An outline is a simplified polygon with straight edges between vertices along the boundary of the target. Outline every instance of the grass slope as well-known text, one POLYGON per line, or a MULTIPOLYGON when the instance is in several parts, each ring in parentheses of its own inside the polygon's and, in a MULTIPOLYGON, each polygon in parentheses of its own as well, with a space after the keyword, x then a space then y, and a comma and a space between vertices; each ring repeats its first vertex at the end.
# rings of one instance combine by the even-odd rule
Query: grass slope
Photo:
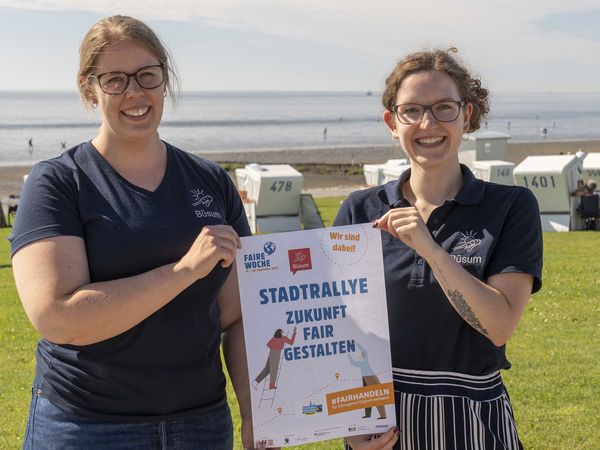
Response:
MULTIPOLYGON (((525 448, 534 450, 583 449, 600 448, 600 301, 600 233, 584 232, 548 233, 544 235, 545 252, 543 289, 529 303, 519 328, 509 343, 507 353, 514 367, 503 374, 514 404, 516 418, 525 448)), ((12 277, 7 239, 10 230, 3 228, 0 232, 0 449, 20 449, 26 419, 34 368, 34 352, 37 336, 24 313, 17 296, 12 277)), ((322 215, 327 225, 331 224, 342 198, 316 199, 322 215)), ((233 393, 229 385, 228 391, 236 429, 235 449, 242 448, 239 438, 240 419, 233 393)), ((311 448, 324 450, 341 448, 340 440, 311 445, 311 448)))

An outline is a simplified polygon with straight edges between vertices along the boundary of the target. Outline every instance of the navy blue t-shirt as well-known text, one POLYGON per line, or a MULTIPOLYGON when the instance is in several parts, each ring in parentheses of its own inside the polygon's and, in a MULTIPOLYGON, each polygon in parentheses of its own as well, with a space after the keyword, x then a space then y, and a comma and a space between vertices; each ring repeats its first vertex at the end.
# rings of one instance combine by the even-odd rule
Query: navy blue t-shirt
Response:
MULTIPOLYGON (((415 251, 387 232, 382 232, 385 277, 393 367, 405 369, 458 372, 473 375, 484 375, 509 366, 504 346, 498 347, 464 321, 447 299, 428 264, 415 251)), ((472 275, 484 281, 494 274, 514 272, 531 274, 534 278, 533 293, 541 289, 542 251, 542 237, 538 205, 532 193, 526 188, 488 183, 475 178, 466 166, 461 166, 464 182, 455 199, 447 201, 432 212, 427 222, 427 226, 436 242, 472 275)), ((352 193, 343 203, 334 222, 335 226, 359 223, 370 223, 393 208, 411 206, 402 196, 400 188, 410 175, 409 169, 400 178, 385 185, 352 193)))
MULTIPOLYGON (((228 174, 216 164, 189 154, 167 144, 167 167, 161 184, 152 192, 131 184, 116 172, 89 141, 69 150, 59 157, 36 164, 32 170, 23 189, 13 231, 10 237, 12 255, 27 244, 54 236, 77 236, 84 239, 92 283, 136 275, 179 260, 188 250, 205 225, 230 224, 241 237, 250 233, 242 202, 228 174)), ((209 275, 191 285, 169 303, 128 331, 104 341, 85 346, 57 345, 41 338, 37 348, 36 383, 42 384, 45 395, 62 410, 95 420, 125 421, 150 420, 189 414, 223 400, 225 393, 225 379, 222 371, 219 348, 221 331, 217 295, 230 270, 217 265, 209 275)))

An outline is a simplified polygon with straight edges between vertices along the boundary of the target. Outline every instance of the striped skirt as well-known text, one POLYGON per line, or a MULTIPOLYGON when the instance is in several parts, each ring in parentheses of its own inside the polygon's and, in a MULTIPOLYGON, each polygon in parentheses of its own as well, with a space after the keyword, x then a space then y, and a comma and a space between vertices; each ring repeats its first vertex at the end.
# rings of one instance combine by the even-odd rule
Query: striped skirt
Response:
POLYGON ((393 368, 393 374, 397 420, 400 431, 399 440, 393 449, 412 450, 513 450, 523 449, 517 433, 510 401, 499 372, 483 376, 474 376, 450 372, 419 371, 393 368))
POLYGON ((401 431, 398 448, 405 450, 420 450, 429 449, 436 450, 519 449, 523 448, 518 438, 511 404, 499 372, 483 376, 473 376, 449 372, 431 372, 400 369, 393 369, 394 386, 399 427, 401 431))

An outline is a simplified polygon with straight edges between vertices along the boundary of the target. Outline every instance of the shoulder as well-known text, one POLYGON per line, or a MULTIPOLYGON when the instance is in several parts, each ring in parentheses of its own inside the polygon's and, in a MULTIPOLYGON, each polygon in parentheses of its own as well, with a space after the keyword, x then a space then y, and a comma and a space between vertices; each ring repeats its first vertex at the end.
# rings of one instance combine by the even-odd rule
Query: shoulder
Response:
POLYGON ((172 158, 180 162, 186 162, 184 163, 195 165, 204 169, 208 171, 219 173, 220 172, 226 172, 217 163, 193 154, 189 152, 183 150, 168 143, 165 143, 167 147, 171 153, 172 158))
POLYGON ((498 184, 490 182, 484 182, 484 201, 489 202, 496 202, 500 201, 504 203, 508 203, 510 206, 515 205, 529 206, 537 209, 537 200, 532 192, 527 188, 520 186, 513 186, 498 184))
POLYGON ((196 173, 200 173, 203 177, 207 178, 211 181, 220 184, 224 181, 231 182, 231 179, 226 171, 218 164, 209 160, 180 149, 170 144, 166 143, 167 147, 170 152, 172 161, 178 166, 180 170, 187 171, 191 171, 196 173))
POLYGON ((86 157, 85 142, 66 151, 59 156, 54 158, 38 162, 33 166, 27 179, 30 184, 34 182, 37 184, 47 182, 51 183, 56 182, 68 183, 76 180, 80 160, 86 157))
POLYGON ((379 186, 358 190, 351 193, 344 202, 350 206, 357 206, 361 205, 370 204, 376 202, 380 203, 379 195, 378 193, 383 189, 385 185, 381 185, 383 186, 379 186))
POLYGON ((385 193, 385 185, 365 189, 352 192, 342 203, 333 225, 341 225, 357 223, 367 223, 381 216, 387 206, 387 204, 379 197, 385 193))

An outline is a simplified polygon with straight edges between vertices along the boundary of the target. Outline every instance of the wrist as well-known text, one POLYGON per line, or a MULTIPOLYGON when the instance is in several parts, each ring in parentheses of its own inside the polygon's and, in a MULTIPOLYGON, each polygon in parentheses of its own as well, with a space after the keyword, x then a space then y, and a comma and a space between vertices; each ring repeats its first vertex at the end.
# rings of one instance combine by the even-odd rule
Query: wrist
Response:
POLYGON ((430 265, 437 259, 446 254, 446 251, 440 246, 436 243, 432 241, 431 245, 427 248, 422 250, 419 254, 422 258, 426 260, 429 265, 430 265))

